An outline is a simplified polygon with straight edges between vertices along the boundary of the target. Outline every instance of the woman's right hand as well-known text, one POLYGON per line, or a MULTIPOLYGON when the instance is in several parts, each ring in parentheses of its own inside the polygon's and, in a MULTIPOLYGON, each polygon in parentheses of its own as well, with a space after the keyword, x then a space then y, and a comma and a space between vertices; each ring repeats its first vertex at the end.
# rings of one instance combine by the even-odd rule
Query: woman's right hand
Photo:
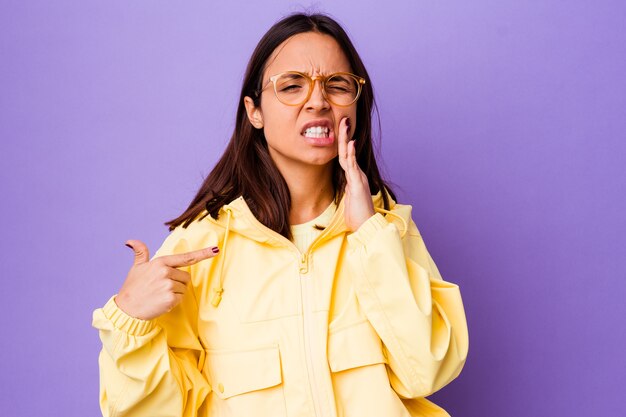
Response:
POLYGON ((125 243, 135 252, 134 262, 119 293, 115 298, 115 302, 120 309, 130 316, 144 320, 150 320, 170 311, 180 303, 187 289, 187 285, 190 280, 190 274, 177 268, 193 265, 203 260, 216 256, 220 252, 216 246, 186 253, 170 255, 155 258, 150 261, 148 248, 143 242, 136 240, 130 240, 125 243))

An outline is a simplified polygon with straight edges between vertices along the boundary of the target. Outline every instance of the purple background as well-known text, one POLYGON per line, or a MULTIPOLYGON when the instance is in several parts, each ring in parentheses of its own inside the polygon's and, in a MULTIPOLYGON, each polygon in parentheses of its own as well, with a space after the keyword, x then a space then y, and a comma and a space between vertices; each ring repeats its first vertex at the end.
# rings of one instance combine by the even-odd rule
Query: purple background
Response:
POLYGON ((0 136, 2 216, 0 347, 0 408, 2 416, 98 416, 98 352, 101 346, 96 330, 91 328, 91 313, 119 289, 133 258, 123 243, 127 238, 141 238, 155 251, 168 232, 161 224, 181 213, 232 133, 236 102, 245 65, 260 36, 282 15, 309 7, 332 14, 346 26, 370 73, 381 110, 383 151, 387 175, 398 187, 400 201, 414 205, 414 218, 445 279, 461 285, 470 329, 470 355, 461 377, 432 397, 454 416, 480 417, 577 416, 624 416, 623 394, 626 384, 625 326, 626 138, 626 4, 622 1, 362 1, 302 3, 279 1, 227 5, 223 2, 107 1, 3 1, 0 5, 0 136))

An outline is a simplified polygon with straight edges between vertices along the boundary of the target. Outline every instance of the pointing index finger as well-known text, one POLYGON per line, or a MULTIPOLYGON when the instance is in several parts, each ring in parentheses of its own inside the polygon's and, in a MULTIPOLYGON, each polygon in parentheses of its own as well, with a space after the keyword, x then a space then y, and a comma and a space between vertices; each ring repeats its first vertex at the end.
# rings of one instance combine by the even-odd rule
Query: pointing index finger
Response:
POLYGON ((216 256, 219 252, 219 248, 215 246, 199 250, 184 253, 180 254, 169 255, 163 256, 159 258, 165 265, 169 267, 176 268, 188 266, 193 265, 203 260, 216 256))

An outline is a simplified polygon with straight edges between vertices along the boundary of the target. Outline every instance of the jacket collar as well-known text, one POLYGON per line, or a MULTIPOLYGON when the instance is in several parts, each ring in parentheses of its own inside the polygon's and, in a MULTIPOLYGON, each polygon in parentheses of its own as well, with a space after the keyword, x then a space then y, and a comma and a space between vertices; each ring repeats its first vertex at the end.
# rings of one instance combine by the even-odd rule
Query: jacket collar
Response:
MULTIPOLYGON (((286 238, 263 224, 255 218, 244 198, 240 196, 224 206, 220 209, 218 219, 211 218, 212 221, 225 228, 228 226, 229 232, 234 232, 256 241, 274 246, 292 245, 286 238), (230 213, 230 218, 228 223, 227 221, 230 213)), ((335 212, 325 230, 322 234, 327 238, 331 238, 348 230, 344 220, 345 193, 339 203, 335 212)), ((372 196, 374 206, 377 211, 382 211, 383 207, 382 193, 379 191, 377 194, 372 196)), ((391 209, 395 206, 396 202, 389 197, 391 209)))
MULTIPOLYGON (((223 286, 224 276, 224 267, 228 244, 228 238, 231 231, 256 241, 273 246, 287 246, 294 247, 294 245, 283 236, 267 227, 256 219, 242 196, 221 207, 217 220, 209 216, 209 220, 225 228, 225 232, 217 282, 213 289, 214 295, 211 302, 216 308, 220 304, 224 290, 223 286)), ((331 220, 316 242, 327 239, 347 231, 347 227, 344 220, 345 194, 344 194, 331 220)), ((391 214, 402 219, 406 230, 407 222, 399 215, 383 209, 383 201, 381 191, 372 197, 374 205, 376 211, 391 214)), ((393 209, 396 203, 390 197, 390 205, 393 209)), ((410 207, 408 211, 410 217, 410 207)))

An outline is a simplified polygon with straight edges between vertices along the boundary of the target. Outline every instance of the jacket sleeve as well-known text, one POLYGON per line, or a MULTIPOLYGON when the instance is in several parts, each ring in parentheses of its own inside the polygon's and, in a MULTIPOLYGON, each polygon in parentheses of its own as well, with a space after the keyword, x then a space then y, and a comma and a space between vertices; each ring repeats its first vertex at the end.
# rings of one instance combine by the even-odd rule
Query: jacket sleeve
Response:
POLYGON ((370 322, 383 342, 383 352, 388 361, 388 372, 391 385, 401 398, 415 398, 427 396, 440 389, 459 375, 464 365, 468 350, 468 330, 462 300, 458 286, 443 280, 425 245, 415 224, 410 219, 406 233, 402 239, 395 223, 389 221, 381 213, 376 213, 356 231, 348 236, 348 261, 352 271, 354 286, 358 301, 370 322))
MULTIPOLYGON (((201 371, 204 359, 204 351, 198 339, 197 322, 197 305, 193 289, 190 283, 181 303, 169 312, 153 320, 142 320, 129 316, 116 305, 114 296, 101 308, 94 310, 92 326, 98 329, 103 346, 99 356, 100 382, 100 405, 103 416, 151 416, 179 416, 190 417, 195 416, 211 389, 201 371)), ((154 257, 186 251, 186 242, 179 238, 180 231, 174 231, 165 241, 154 257)))

